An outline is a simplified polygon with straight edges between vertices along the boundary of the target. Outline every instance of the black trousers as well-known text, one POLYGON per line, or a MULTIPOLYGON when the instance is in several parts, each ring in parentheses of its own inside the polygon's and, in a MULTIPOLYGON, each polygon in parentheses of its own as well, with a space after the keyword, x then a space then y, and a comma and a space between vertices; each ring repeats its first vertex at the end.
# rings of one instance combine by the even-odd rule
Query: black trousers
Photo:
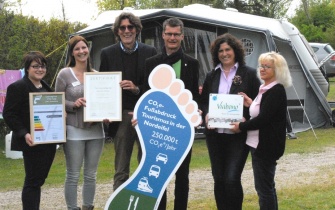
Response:
MULTIPOLYGON (((189 187, 189 167, 191 159, 192 147, 180 166, 175 175, 176 176, 175 181, 175 189, 174 193, 175 195, 174 206, 174 210, 187 210, 188 199, 189 187)), ((165 191, 162 197, 161 201, 159 205, 158 210, 165 210, 166 208, 167 202, 167 198, 166 191, 165 191)))
POLYGON ((56 144, 47 144, 45 145, 38 145, 38 150, 32 151, 23 151, 23 155, 25 174, 26 174, 23 188, 22 193, 22 200, 23 210, 39 210, 41 194, 41 187, 44 183, 47 177, 54 159, 56 150, 56 144))

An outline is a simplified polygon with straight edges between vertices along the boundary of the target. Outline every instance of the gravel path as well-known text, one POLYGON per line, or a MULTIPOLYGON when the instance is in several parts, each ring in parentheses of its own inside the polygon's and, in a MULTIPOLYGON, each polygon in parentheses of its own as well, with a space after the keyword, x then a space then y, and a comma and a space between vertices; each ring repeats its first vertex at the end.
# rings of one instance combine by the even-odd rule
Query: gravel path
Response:
MULTIPOLYGON (((277 189, 283 188, 294 185, 298 187, 308 184, 316 183, 326 177, 327 173, 317 173, 321 170, 335 170, 335 148, 327 148, 323 153, 295 154, 286 155, 278 161, 276 180, 277 189)), ((189 199, 200 199, 213 196, 213 181, 210 168, 202 170, 192 170, 190 174, 190 186, 189 199)), ((41 210, 47 210, 66 209, 63 193, 63 188, 43 188, 42 193, 41 210)), ((0 209, 5 210, 16 210, 21 209, 21 204, 20 197, 21 191, 10 191, 8 192, 0 192, 0 209)), ((96 209, 103 209, 105 203, 111 194, 112 192, 112 183, 108 184, 98 184, 95 202, 96 209)), ((253 177, 252 173, 251 164, 247 162, 242 178, 243 186, 246 194, 250 193, 254 193, 253 177)), ((173 199, 174 180, 172 180, 168 187, 168 198, 173 199)))

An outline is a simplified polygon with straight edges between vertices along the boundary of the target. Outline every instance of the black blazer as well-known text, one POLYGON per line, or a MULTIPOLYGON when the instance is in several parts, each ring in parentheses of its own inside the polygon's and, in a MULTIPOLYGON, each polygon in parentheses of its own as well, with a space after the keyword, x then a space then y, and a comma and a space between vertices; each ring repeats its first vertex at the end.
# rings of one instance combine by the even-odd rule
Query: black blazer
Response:
MULTIPOLYGON (((184 53, 181 59, 181 67, 180 78, 183 82, 185 86, 185 89, 188 89, 192 93, 194 101, 198 102, 199 98, 199 61, 194 58, 184 53)), ((154 68, 160 64, 164 64, 164 63, 162 59, 162 53, 147 59, 145 63, 145 78, 149 78, 149 76, 151 72, 154 68)), ((147 79, 146 82, 146 90, 150 89, 147 79)))
POLYGON ((260 112, 258 116, 248 121, 240 123, 239 127, 241 131, 254 130, 259 130, 259 143, 256 149, 255 154, 259 157, 265 159, 278 160, 283 154, 285 149, 286 135, 286 121, 287 99, 286 93, 284 88, 282 84, 277 84, 263 94, 260 105, 260 112))
MULTIPOLYGON (((25 135, 30 132, 30 119, 29 96, 29 92, 40 92, 28 78, 27 75, 21 79, 13 83, 8 86, 7 91, 5 103, 3 113, 3 117, 8 127, 13 131, 12 136, 11 146, 11 150, 22 151, 31 151, 43 149, 44 145, 39 145, 31 147, 26 143, 25 139, 25 135)), ((42 86, 49 92, 52 92, 51 88, 43 81, 41 81, 42 86)))
MULTIPOLYGON (((249 96, 253 100, 258 94, 259 88, 261 83, 257 76, 256 70, 252 68, 245 65, 240 65, 237 70, 236 75, 240 75, 242 82, 240 85, 235 85, 233 82, 230 89, 229 94, 236 94, 239 92, 243 92, 249 96)), ((201 97, 201 108, 203 112, 203 117, 207 116, 208 111, 209 101, 209 93, 218 93, 221 72, 220 68, 216 68, 218 69, 214 69, 207 74, 204 82, 201 97)), ((249 111, 249 107, 243 107, 243 116, 246 120, 250 118, 249 111)), ((206 133, 208 134, 216 131, 214 130, 210 130, 206 128, 206 133)))
MULTIPOLYGON (((99 71, 103 72, 112 71, 123 71, 124 66, 121 58, 123 53, 121 48, 120 45, 120 41, 115 44, 102 49, 101 52, 100 58, 101 60, 100 67, 99 71)), ((141 92, 140 92, 139 96, 142 95, 143 91, 144 78, 145 68, 145 60, 148 58, 153 56, 157 54, 157 52, 155 48, 149 45, 144 44, 142 43, 138 43, 138 49, 137 74, 138 76, 137 81, 132 81, 134 84, 138 86, 141 92)), ((122 79, 126 78, 126 75, 122 75, 122 79)))

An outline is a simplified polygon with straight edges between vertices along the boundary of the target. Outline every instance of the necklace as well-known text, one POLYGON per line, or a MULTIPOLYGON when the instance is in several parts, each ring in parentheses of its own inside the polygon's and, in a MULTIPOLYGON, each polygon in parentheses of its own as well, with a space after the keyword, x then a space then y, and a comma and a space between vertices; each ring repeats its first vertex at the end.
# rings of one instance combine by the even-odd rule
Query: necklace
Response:
POLYGON ((36 85, 34 86, 38 89, 42 88, 42 84, 37 85, 36 87, 36 85))

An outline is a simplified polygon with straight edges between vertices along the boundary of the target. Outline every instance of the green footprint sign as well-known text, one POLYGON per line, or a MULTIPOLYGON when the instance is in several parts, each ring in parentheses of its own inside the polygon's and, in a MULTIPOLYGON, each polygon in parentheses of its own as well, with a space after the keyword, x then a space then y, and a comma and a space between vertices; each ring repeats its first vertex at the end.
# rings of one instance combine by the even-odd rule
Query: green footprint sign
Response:
POLYGON ((143 153, 142 159, 137 169, 131 177, 113 193, 107 202, 105 208, 107 210, 144 210, 157 209, 161 198, 169 182, 185 158, 191 148, 194 138, 194 127, 200 124, 201 118, 198 113, 198 109, 197 104, 193 101, 190 91, 186 90, 182 81, 175 78, 174 70, 168 65, 163 64, 156 67, 151 73, 149 77, 149 84, 151 89, 144 94, 137 103, 134 110, 134 118, 138 120, 138 125, 135 127, 139 137, 143 153))

